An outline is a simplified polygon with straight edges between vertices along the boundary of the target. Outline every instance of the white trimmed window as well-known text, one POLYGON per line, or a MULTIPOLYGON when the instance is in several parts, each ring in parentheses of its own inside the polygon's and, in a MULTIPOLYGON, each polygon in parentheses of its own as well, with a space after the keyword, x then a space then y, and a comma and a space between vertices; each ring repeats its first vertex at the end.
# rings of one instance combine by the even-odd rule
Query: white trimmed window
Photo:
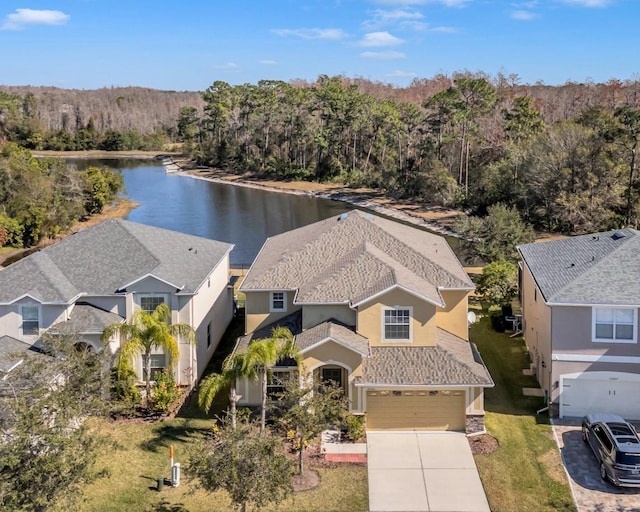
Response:
POLYGON ((140 308, 144 311, 150 313, 154 311, 161 304, 165 303, 165 297, 160 295, 144 295, 140 297, 140 308))
POLYGON ((286 292, 270 292, 270 312, 282 312, 286 311, 286 292))
POLYGON ((412 313, 412 308, 399 306, 392 308, 383 308, 383 340, 388 341, 412 341, 412 335, 411 323, 412 313))
POLYGON ((151 361, 150 380, 155 381, 157 375, 167 368, 166 361, 166 354, 150 354, 151 361))
POLYGON ((593 342, 599 342, 632 343, 636 343, 637 337, 637 309, 633 308, 593 308, 592 318, 593 318, 592 332, 593 342))
POLYGON ((40 329, 40 309, 38 305, 23 305, 20 307, 21 319, 21 331, 23 336, 35 336, 39 335, 40 329))

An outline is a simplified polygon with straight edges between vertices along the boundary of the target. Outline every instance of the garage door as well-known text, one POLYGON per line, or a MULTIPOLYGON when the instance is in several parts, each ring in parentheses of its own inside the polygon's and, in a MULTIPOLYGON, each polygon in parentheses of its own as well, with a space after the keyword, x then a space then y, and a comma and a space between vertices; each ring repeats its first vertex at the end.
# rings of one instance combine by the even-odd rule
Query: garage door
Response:
POLYGON ((561 388, 559 417, 580 417, 593 412, 607 412, 617 414, 627 419, 640 420, 640 375, 617 372, 585 372, 587 373, 562 375, 560 379, 561 388))
POLYGON ((465 392, 461 390, 402 390, 385 390, 383 391, 367 391, 366 398, 366 424, 368 430, 452 430, 465 431, 465 392))

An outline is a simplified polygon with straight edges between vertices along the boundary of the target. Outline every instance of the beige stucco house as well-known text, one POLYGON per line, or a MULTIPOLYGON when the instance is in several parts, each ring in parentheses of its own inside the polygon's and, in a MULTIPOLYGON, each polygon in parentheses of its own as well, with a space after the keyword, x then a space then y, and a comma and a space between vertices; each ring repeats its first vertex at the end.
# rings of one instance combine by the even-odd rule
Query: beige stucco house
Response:
POLYGON ((638 342, 638 311, 640 307, 640 231, 623 229, 519 246, 521 261, 520 292, 523 311, 523 333, 531 358, 532 368, 548 398, 552 415, 563 417, 578 417, 598 411, 615 413, 629 419, 640 419, 640 346, 638 342))
MULTIPOLYGON (((246 295, 246 335, 240 339, 235 351, 244 351, 253 339, 268 337, 273 327, 278 325, 290 328, 303 357, 303 370, 322 379, 336 382, 349 398, 352 412, 365 415, 368 430, 451 430, 478 432, 484 429, 484 388, 494 386, 491 378, 473 344, 468 341, 468 296, 474 286, 444 238, 417 228, 360 211, 355 210, 268 239, 247 274, 240 288, 246 295)), ((258 383, 243 379, 238 386, 240 405, 257 405, 261 399, 258 383)), ((293 368, 280 365, 274 368, 271 385, 275 387, 293 368)))
MULTIPOLYGON (((233 245, 123 220, 108 220, 69 236, 55 244, 32 254, 0 271, 0 373, 10 371, 21 358, 12 357, 18 352, 31 350, 45 332, 74 334, 84 344, 96 350, 102 349, 101 335, 107 325, 128 320, 137 309, 152 310, 162 301, 171 309, 171 322, 189 324, 196 331, 197 341, 195 346, 181 340, 178 363, 174 369, 177 382, 183 385, 192 385, 200 378, 233 314, 233 291, 229 284, 229 255, 233 245)), ((152 355, 152 370, 164 369, 168 363, 164 353, 158 351, 152 355)), ((113 354, 119 349, 119 340, 115 337, 108 345, 113 354)), ((138 375, 142 376, 142 357, 133 363, 138 375)))

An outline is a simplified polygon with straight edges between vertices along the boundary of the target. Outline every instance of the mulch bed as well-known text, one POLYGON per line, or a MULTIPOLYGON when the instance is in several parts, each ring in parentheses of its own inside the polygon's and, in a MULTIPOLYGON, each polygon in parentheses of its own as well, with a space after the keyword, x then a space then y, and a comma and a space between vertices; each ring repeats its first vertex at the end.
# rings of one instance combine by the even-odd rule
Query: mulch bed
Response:
POLYGON ((495 452, 499 446, 498 440, 489 434, 483 434, 481 435, 475 436, 468 438, 472 453, 475 455, 478 454, 489 454, 495 452))

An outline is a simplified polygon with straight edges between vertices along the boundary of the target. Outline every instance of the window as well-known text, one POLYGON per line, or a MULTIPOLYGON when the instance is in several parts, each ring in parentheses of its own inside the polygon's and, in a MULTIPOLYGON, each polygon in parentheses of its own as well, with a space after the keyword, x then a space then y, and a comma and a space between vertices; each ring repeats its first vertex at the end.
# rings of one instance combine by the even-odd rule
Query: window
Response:
POLYGON ((39 335, 39 307, 36 305, 25 305, 21 306, 21 310, 22 322, 21 328, 23 336, 35 336, 39 335))
POLYGON ((162 296, 140 296, 140 306, 143 311, 150 313, 154 311, 161 304, 165 302, 164 297, 162 296))
POLYGON ((411 308, 397 307, 396 308, 384 310, 384 340, 402 340, 411 341, 411 308))
POLYGON ((166 354, 151 354, 150 359, 151 357, 151 367, 150 380, 156 380, 156 375, 166 369, 166 354))
POLYGON ((211 322, 207 324, 206 338, 207 340, 207 347, 208 349, 211 345, 211 322))
POLYGON ((270 297, 270 312, 282 312, 286 311, 286 297, 285 292, 271 292, 270 297))
POLYGON ((636 340, 637 310, 630 308, 594 308, 593 313, 593 340, 603 342, 634 343, 636 340))
POLYGON ((273 397, 277 394, 283 392, 286 382, 291 379, 292 372, 288 371, 273 371, 268 374, 267 392, 268 396, 273 397))

